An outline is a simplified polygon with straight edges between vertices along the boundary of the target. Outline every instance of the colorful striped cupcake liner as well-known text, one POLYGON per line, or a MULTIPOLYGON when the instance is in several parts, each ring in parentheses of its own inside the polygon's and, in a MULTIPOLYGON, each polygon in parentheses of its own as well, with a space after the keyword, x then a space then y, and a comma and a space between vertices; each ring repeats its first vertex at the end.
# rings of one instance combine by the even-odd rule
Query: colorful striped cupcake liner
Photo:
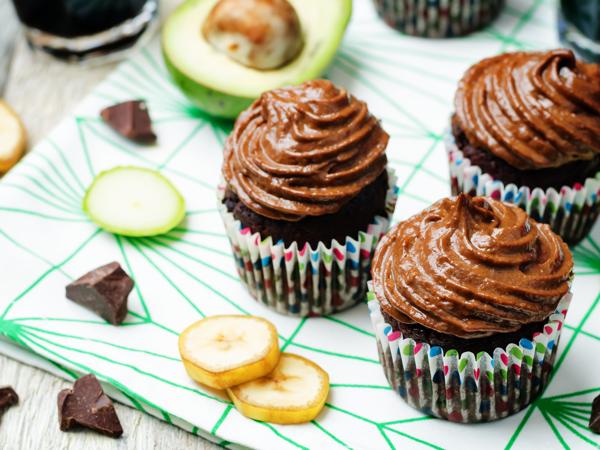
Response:
POLYGON ((560 301, 555 313, 551 315, 541 331, 530 339, 521 339, 518 344, 510 344, 505 348, 496 348, 492 355, 482 352, 476 355, 470 352, 460 354, 455 350, 447 350, 408 338, 404 339, 399 331, 394 331, 381 314, 380 305, 373 292, 367 294, 371 321, 375 330, 380 361, 390 385, 407 403, 425 414, 455 422, 472 423, 493 421, 517 413, 533 401, 543 390, 552 371, 562 327, 572 295, 568 293, 560 301))
POLYGON ((348 308, 360 302, 364 301, 373 253, 380 238, 387 230, 394 211, 398 193, 395 183, 396 179, 393 170, 388 169, 389 187, 386 199, 387 217, 376 216, 373 223, 356 237, 347 237, 343 244, 333 240, 327 245, 321 241, 314 250, 308 243, 301 248, 294 242, 286 248, 282 242, 273 243, 271 236, 264 238, 241 225, 222 203, 225 190, 225 183, 218 187, 218 205, 232 248, 239 277, 257 301, 280 313, 298 317, 316 316, 334 313, 348 308))
POLYGON ((498 15, 504 4, 504 0, 374 0, 375 7, 378 13, 388 25, 406 34, 421 37, 440 38, 462 36, 477 30, 491 23, 498 15))
POLYGON ((572 187, 564 186, 558 191, 553 188, 545 189, 537 188, 519 187, 513 184, 504 185, 501 181, 494 180, 489 174, 483 173, 480 167, 472 165, 469 159, 458 149, 452 136, 448 135, 446 139, 446 147, 449 159, 451 188, 453 195, 463 192, 468 194, 489 197, 518 205, 537 221, 546 223, 569 244, 575 244, 585 238, 593 226, 600 212, 600 171, 596 174, 595 178, 588 178, 583 185, 578 183, 572 187))

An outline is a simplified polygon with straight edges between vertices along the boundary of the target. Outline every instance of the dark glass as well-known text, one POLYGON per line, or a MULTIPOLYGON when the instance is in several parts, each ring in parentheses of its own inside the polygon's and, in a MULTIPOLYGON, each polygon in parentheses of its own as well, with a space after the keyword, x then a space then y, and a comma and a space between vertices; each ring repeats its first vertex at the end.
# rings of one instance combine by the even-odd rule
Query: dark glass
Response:
POLYGON ((561 0, 560 4, 559 21, 559 34, 562 44, 575 50, 578 56, 590 61, 600 62, 600 0, 561 0))
POLYGON ((596 0, 561 0, 562 12, 566 20, 577 27, 579 31, 589 38, 596 41, 600 41, 600 1, 596 0))
POLYGON ((106 30, 136 16, 145 4, 147 0, 14 0, 14 4, 19 17, 25 25, 62 37, 74 37, 93 34, 106 30))
POLYGON ((156 16, 157 8, 157 0, 13 0, 16 11, 25 28, 26 35, 31 45, 63 58, 79 59, 92 55, 99 55, 131 46, 143 33, 156 16))

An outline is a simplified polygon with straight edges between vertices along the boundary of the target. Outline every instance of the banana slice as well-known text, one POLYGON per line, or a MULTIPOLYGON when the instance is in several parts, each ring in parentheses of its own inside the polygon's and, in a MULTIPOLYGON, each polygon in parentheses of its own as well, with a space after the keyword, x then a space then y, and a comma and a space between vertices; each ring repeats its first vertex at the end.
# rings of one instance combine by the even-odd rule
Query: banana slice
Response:
POLYGON ((192 324, 179 336, 179 349, 183 363, 190 377, 202 384, 219 389, 223 389, 261 377, 271 372, 278 363, 280 354, 276 329, 269 321, 258 317, 237 315, 222 315, 209 317, 192 324))
POLYGON ((0 174, 5 173, 13 167, 24 154, 26 147, 26 134, 25 129, 18 115, 5 103, 0 100, 0 174))
POLYGON ((321 411, 327 398, 329 390, 329 378, 327 373, 316 364, 298 355, 283 353, 276 368, 267 376, 227 389, 229 396, 239 411, 244 415, 250 418, 266 422, 282 424, 291 424, 308 422, 314 419, 321 411))

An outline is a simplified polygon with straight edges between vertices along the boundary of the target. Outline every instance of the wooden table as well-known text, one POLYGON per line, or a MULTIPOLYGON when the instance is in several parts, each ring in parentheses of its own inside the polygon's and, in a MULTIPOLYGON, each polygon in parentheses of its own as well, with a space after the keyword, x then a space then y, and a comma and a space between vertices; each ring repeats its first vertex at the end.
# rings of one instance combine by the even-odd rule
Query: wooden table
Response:
MULTIPOLYGON (((124 429, 124 436, 117 441, 88 431, 63 433, 59 429, 56 402, 58 392, 71 384, 52 375, 0 355, 0 386, 13 385, 21 400, 19 406, 9 409, 0 420, 0 450, 61 449, 85 449, 89 450, 134 448, 139 449, 192 449, 213 450, 220 447, 127 406, 117 404, 116 408, 124 429)), ((38 142, 95 86, 113 69, 115 65, 106 65, 91 68, 65 64, 44 56, 34 54, 29 50, 23 37, 19 34, 10 67, 4 98, 21 115, 29 135, 29 149, 38 142)), ((170 0, 161 4, 163 17, 176 1, 170 0)), ((10 0, 0 0, 4 5, 10 0)), ((1 22, 8 19, 2 15, 1 22)))

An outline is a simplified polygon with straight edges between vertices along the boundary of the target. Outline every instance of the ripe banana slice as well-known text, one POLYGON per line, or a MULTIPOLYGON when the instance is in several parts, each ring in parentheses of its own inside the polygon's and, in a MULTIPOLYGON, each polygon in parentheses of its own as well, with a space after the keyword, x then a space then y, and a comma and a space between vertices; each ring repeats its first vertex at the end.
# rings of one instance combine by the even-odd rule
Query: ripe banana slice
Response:
POLYGON ((291 424, 308 422, 314 419, 322 409, 327 398, 329 390, 329 378, 327 373, 316 364, 300 356, 283 352, 276 368, 267 376, 227 389, 229 396, 239 411, 244 415, 253 419, 272 423, 285 424, 291 424))
POLYGON ((280 354, 276 329, 269 321, 258 317, 237 315, 221 315, 208 317, 189 326, 179 337, 179 349, 183 363, 190 377, 202 384, 218 389, 225 389, 263 376, 271 372, 278 363, 280 354))
POLYGON ((25 129, 18 115, 5 103, 0 100, 0 174, 3 174, 13 167, 24 154, 26 147, 26 134, 25 129))

